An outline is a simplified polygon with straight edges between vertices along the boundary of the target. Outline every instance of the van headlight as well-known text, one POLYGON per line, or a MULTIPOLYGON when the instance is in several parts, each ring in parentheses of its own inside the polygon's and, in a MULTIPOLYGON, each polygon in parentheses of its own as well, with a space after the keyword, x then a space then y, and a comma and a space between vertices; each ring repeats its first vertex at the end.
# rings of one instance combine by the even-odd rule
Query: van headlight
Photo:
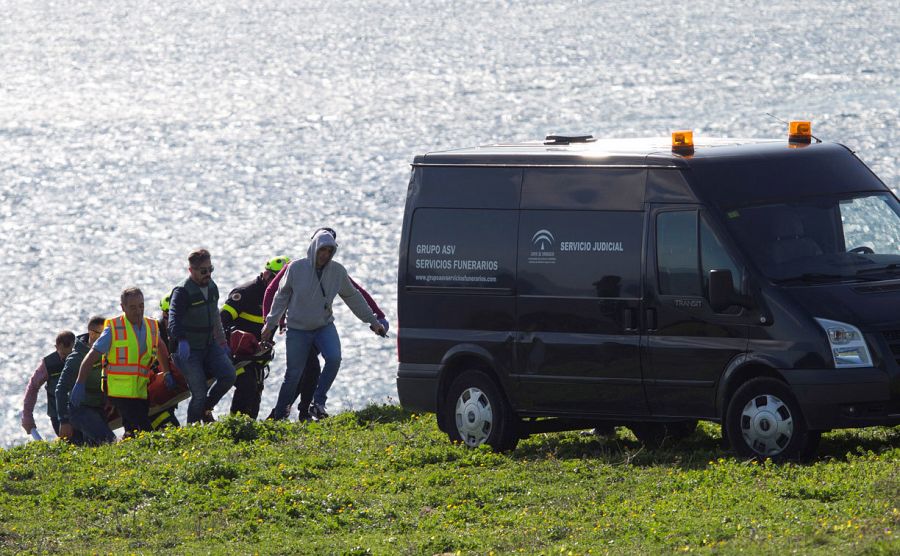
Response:
POLYGON ((872 365, 871 355, 861 332, 858 328, 846 323, 820 318, 814 318, 825 332, 829 342, 834 360, 835 368, 849 368, 868 367, 872 365))

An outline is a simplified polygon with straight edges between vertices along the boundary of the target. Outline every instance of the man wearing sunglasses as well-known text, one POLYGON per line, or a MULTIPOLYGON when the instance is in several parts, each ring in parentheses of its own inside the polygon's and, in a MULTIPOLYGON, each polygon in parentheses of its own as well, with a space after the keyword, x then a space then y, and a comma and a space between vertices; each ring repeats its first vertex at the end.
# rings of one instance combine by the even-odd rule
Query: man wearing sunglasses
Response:
POLYGON ((313 404, 324 413, 327 393, 340 368, 341 356, 340 340, 334 324, 332 302, 338 294, 358 319, 368 324, 373 332, 382 336, 387 332, 357 289, 353 287, 345 268, 333 259, 338 246, 333 234, 326 230, 320 230, 313 237, 305 258, 290 263, 280 283, 261 334, 263 341, 270 342, 282 316, 286 314, 287 329, 286 350, 287 361, 285 377, 273 413, 274 418, 286 418, 296 393, 311 348, 315 346, 324 357, 325 363, 313 399, 313 404))
POLYGON ((209 251, 199 248, 188 256, 189 276, 178 286, 173 289, 170 300, 169 321, 169 338, 173 346, 177 346, 175 353, 176 362, 187 380, 191 395, 187 415, 188 423, 213 421, 212 409, 236 381, 235 370, 230 360, 224 331, 218 308, 219 291, 211 275, 214 269, 209 251), (207 374, 216 380, 210 388, 207 384, 207 374))

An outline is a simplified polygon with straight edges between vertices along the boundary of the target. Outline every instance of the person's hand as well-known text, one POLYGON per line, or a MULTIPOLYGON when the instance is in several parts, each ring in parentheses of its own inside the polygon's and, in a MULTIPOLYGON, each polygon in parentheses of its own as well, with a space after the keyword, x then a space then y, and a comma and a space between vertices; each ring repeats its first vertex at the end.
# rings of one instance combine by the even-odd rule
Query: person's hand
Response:
POLYGON ((76 408, 79 407, 84 400, 86 393, 85 383, 76 383, 73 387, 69 399, 69 403, 71 406, 76 408))
POLYGON ((260 344, 268 344, 272 343, 272 339, 274 335, 274 331, 264 327, 260 335, 260 344))
POLYGON ((386 335, 389 330, 389 323, 387 319, 385 318, 381 318, 377 321, 384 327, 384 331, 386 335))
POLYGON ((370 329, 377 335, 384 337, 386 334, 385 328, 380 322, 376 322, 370 325, 370 329))
POLYGON ((191 352, 189 343, 187 339, 179 340, 176 352, 176 355, 180 361, 188 361, 191 352))
POLYGON ((27 434, 31 434, 31 430, 37 427, 33 420, 30 421, 23 421, 22 424, 23 429, 25 430, 27 434))
POLYGON ((61 423, 59 426, 59 438, 66 440, 70 440, 74 435, 74 430, 73 426, 69 423, 61 423))
POLYGON ((167 389, 172 390, 176 390, 178 385, 175 378, 171 372, 167 372, 164 377, 164 382, 167 389))

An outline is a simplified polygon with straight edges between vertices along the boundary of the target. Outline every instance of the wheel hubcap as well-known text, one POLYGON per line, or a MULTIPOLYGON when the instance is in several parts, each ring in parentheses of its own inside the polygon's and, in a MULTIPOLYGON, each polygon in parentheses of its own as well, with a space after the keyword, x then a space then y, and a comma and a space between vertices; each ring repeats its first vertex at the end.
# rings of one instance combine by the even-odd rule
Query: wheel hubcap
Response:
POLYGON ((470 447, 474 447, 484 443, 488 438, 493 428, 493 410, 489 399, 485 393, 478 388, 472 387, 463 391, 457 399, 455 411, 455 418, 457 429, 462 440, 470 447))
POLYGON ((750 400, 743 409, 741 415, 741 429, 744 440, 756 453, 765 456, 772 456, 780 454, 790 442, 794 432, 793 418, 787 405, 777 397, 772 395, 761 395, 750 400))

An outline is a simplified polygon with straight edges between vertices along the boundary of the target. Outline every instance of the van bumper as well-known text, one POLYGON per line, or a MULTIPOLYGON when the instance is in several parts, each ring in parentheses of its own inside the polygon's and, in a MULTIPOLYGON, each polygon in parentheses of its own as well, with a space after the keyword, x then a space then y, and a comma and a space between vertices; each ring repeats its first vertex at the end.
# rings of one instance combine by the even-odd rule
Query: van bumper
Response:
POLYGON ((800 405, 810 430, 825 430, 885 425, 891 426, 900 424, 900 396, 891 390, 899 386, 892 383, 891 377, 883 370, 875 368, 859 368, 855 369, 842 369, 788 370, 783 373, 800 405))
POLYGON ((437 397, 441 365, 408 364, 400 363, 398 369, 397 386, 399 401, 402 407, 413 411, 436 412, 437 408, 437 397))

